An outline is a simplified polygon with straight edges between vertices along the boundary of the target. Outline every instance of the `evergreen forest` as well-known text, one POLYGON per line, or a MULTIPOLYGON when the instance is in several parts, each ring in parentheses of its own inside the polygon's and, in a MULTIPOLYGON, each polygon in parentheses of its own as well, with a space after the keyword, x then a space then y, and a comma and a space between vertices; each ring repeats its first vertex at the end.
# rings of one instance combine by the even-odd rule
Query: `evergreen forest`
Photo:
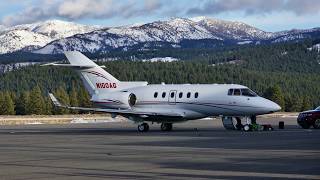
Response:
MULTIPOLYGON (((206 83, 229 83, 245 85, 260 95, 276 102, 282 107, 282 111, 297 112, 314 108, 320 105, 320 53, 316 50, 309 49, 315 41, 261 45, 251 45, 239 46, 221 49, 166 49, 146 51, 116 52, 89 56, 97 60, 98 64, 106 66, 106 70, 120 80, 125 81, 147 81, 151 84, 158 84, 164 82, 168 84, 193 83, 197 84, 206 83), (179 58, 179 61, 169 62, 143 62, 139 60, 155 57, 168 57, 179 58)), ((54 108, 48 96, 48 92, 53 92, 61 102, 74 106, 91 107, 90 96, 84 88, 78 75, 70 69, 54 67, 42 67, 38 65, 33 65, 5 73, 0 75, 0 115, 56 114, 83 113, 83 112, 54 108)))

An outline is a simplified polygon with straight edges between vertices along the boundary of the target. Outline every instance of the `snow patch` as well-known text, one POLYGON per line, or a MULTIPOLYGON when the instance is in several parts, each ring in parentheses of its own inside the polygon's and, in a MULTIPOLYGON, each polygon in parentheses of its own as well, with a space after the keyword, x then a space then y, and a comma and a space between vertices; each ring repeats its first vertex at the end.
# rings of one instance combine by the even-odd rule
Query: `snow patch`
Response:
POLYGON ((307 49, 310 51, 314 50, 318 52, 320 52, 320 43, 318 44, 316 44, 309 48, 307 49))
POLYGON ((202 21, 208 18, 205 16, 196 16, 198 17, 189 18, 191 21, 198 22, 202 21))
POLYGON ((252 43, 252 41, 244 41, 236 43, 239 45, 243 45, 252 43))
POLYGON ((179 59, 171 57, 154 57, 156 58, 147 59, 143 59, 142 62, 172 62, 179 61, 179 59))
POLYGON ((243 60, 231 60, 233 61, 224 62, 213 64, 210 65, 212 66, 227 65, 236 65, 240 64, 244 62, 243 60))

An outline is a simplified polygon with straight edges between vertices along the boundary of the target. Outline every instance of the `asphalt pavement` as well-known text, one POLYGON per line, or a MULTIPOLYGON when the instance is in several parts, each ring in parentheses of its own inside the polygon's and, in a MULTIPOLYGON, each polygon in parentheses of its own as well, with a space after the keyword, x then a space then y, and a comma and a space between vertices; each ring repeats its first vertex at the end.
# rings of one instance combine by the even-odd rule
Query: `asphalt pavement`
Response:
POLYGON ((220 119, 191 121, 179 124, 175 124, 172 132, 161 132, 158 124, 150 124, 150 131, 145 133, 137 133, 137 125, 126 121, 92 124, 40 125, 0 126, 0 179, 84 179, 274 179, 320 179, 320 130, 311 129, 307 130, 302 129, 296 125, 295 117, 280 117, 276 118, 258 118, 258 122, 273 124, 275 131, 244 132, 240 131, 227 131, 222 127, 220 119), (285 129, 278 129, 278 121, 285 121, 285 129))

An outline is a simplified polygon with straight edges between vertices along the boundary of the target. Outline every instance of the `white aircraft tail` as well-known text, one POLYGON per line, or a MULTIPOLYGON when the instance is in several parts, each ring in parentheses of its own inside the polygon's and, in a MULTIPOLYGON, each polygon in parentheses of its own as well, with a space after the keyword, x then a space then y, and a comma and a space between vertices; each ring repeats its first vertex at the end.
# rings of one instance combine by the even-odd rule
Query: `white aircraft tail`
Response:
POLYGON ((116 90, 117 86, 120 81, 114 77, 102 68, 81 53, 76 51, 66 51, 65 55, 70 63, 69 67, 75 67, 78 71, 80 74, 86 88, 89 91, 90 95, 96 94, 100 94, 105 93, 116 90))

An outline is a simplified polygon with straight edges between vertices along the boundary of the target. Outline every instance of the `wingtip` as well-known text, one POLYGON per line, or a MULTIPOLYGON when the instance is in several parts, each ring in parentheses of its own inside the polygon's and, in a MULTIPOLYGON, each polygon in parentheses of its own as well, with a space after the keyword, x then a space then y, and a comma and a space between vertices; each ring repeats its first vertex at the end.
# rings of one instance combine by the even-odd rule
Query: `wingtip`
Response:
POLYGON ((60 103, 52 93, 49 93, 49 96, 54 105, 59 107, 60 106, 62 105, 60 103))

